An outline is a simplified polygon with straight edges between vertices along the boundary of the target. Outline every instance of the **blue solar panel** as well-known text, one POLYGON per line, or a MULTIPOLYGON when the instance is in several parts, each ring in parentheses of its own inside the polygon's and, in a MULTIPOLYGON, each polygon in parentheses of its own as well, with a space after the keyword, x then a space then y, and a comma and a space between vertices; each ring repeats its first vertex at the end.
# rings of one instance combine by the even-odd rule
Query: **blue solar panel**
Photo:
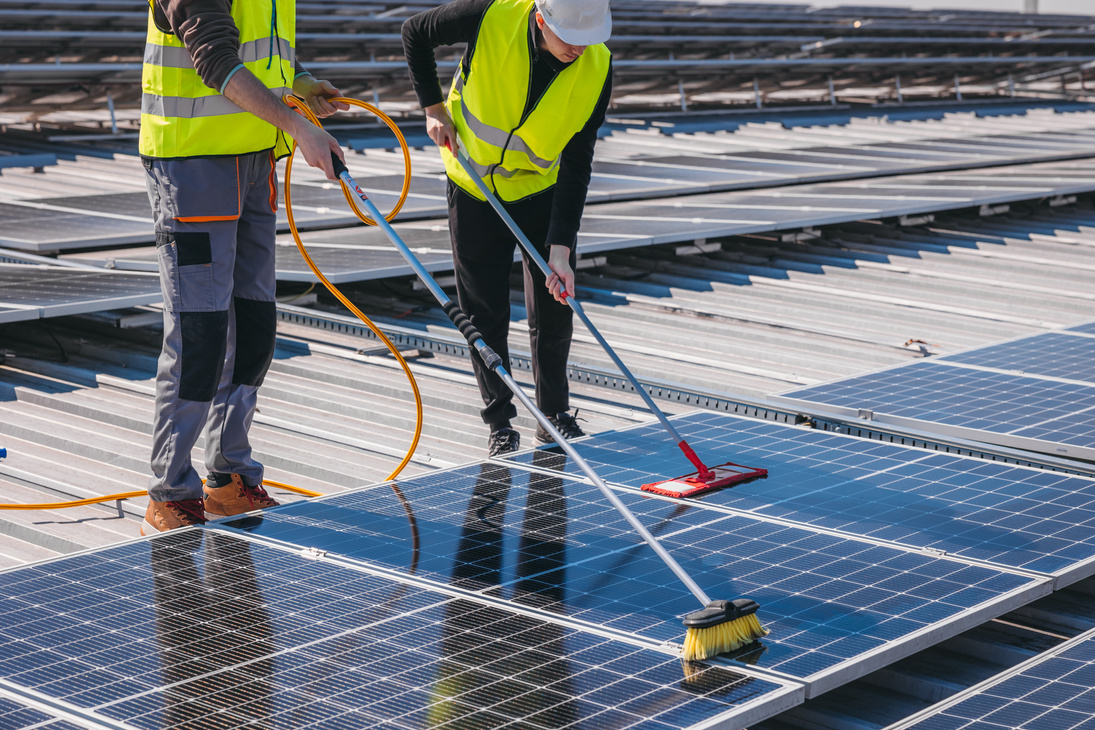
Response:
POLYGON ((18 730, 34 728, 36 730, 80 730, 79 726, 63 720, 56 720, 50 715, 37 709, 25 706, 0 694, 0 728, 7 730, 18 730))
POLYGON ((672 654, 610 639, 480 602, 457 598, 244 540, 220 531, 188 530, 0 574, 0 674, 13 684, 139 728, 258 727, 353 729, 376 726, 411 728, 453 723, 452 727, 550 727, 580 723, 589 727, 669 729, 716 721, 764 698, 799 690, 725 669, 698 664, 684 665, 672 654))
MULTIPOLYGON (((635 535, 594 487, 550 474, 529 473, 497 464, 485 464, 398 481, 406 505, 386 486, 286 506, 227 524, 256 536, 328 550, 355 560, 377 563, 433 580, 485 591, 488 595, 657 641, 681 641, 684 633, 678 617, 701 607, 676 577, 635 535)), ((673 553, 685 569, 716 598, 752 597, 762 604, 762 620, 773 629, 769 639, 738 654, 740 661, 806 678, 934 625, 943 626, 974 606, 998 601, 1014 591, 1041 591, 1040 581, 1005 572, 817 532, 624 492, 620 496, 673 553)), ((556 455, 542 450, 528 456, 541 468, 557 461, 556 455)))
POLYGON ((1089 631, 1055 649, 1014 673, 1010 673, 989 686, 947 702, 934 712, 916 722, 901 726, 903 730, 991 730, 995 728, 1007 728, 1015 730, 1092 730, 1095 725, 1095 637, 1089 631))
POLYGON ((963 363, 985 367, 1021 372, 1028 375, 1045 376, 1095 383, 1095 337, 1086 337, 1055 333, 1045 333, 945 357, 938 362, 963 363))
POLYGON ((1089 334, 1095 334, 1095 322, 1091 322, 1080 325, 1068 328, 1068 331, 1079 332, 1089 334))
POLYGON ((941 424, 1085 447, 1095 446, 1095 386, 1059 382, 1032 377, 959 368, 933 361, 921 361, 914 364, 782 394, 788 398, 856 409, 868 409, 881 413, 941 424))
MULTIPOLYGON (((1082 564, 1095 556, 1095 480, 1042 470, 1008 465, 705 411, 672 419, 692 447, 712 466, 727 461, 768 469, 769 476, 703 496, 699 503, 748 511, 865 537, 942 550, 960 557, 1080 579, 1091 570, 1082 564)), ((633 487, 687 472, 691 467, 657 423, 642 427, 597 435, 574 444, 577 450, 606 480, 633 487)), ((576 465, 558 455, 556 467, 576 475, 580 473, 576 465)), ((512 459, 517 463, 529 463, 527 452, 512 459)))

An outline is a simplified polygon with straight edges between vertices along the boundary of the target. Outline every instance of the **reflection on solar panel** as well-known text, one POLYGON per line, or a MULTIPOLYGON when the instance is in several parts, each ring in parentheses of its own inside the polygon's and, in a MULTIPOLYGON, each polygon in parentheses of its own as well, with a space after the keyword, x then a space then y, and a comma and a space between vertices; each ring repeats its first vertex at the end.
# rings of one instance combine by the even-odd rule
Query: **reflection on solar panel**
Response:
MULTIPOLYGON (((742 511, 857 536, 938 551, 966 559, 1061 576, 1062 584, 1088 576, 1095 567, 1089 564, 1095 557, 1095 480, 1031 468, 1001 464, 728 415, 703 412, 673 418, 683 436, 710 465, 728 461, 769 469, 768 477, 704 496, 702 505, 742 511)), ((607 481, 632 487, 685 472, 689 465, 656 424, 584 438, 574 446, 607 481)), ((578 475, 578 469, 561 455, 551 466, 578 475)), ((528 453, 511 458, 516 462, 531 464, 528 453)))
POLYGON ((132 726, 144 728, 190 728, 221 724, 358 729, 372 726, 423 727, 452 722, 463 727, 496 727, 511 721, 541 727, 676 728, 739 717, 738 725, 765 716, 752 714, 769 702, 783 705, 802 690, 737 671, 695 664, 684 667, 673 654, 588 633, 476 600, 458 598, 213 531, 188 530, 0 574, 0 673, 13 683, 132 726))
POLYGON ((1095 339, 1061 330, 864 375, 783 393, 779 399, 855 413, 862 409, 871 411, 874 419, 898 424, 922 422, 918 428, 945 432, 982 441, 1053 454, 1095 458, 1095 358, 1095 339))
MULTIPOLYGON (((262 516, 227 523, 254 536, 329 551, 338 555, 471 590, 589 624, 661 642, 680 642, 684 633, 677 617, 696 609, 695 600, 593 487, 573 479, 489 463, 398 481, 399 494, 384 486, 273 510, 262 516)), ((763 619, 772 632, 761 647, 742 649, 737 658, 742 662, 815 682, 840 683, 843 662, 854 663, 902 652, 912 633, 950 630, 952 626, 1047 589, 1043 580, 926 554, 717 511, 695 503, 677 503, 624 492, 620 497, 663 541, 690 574, 710 591, 754 598, 764 606, 763 619)), ((525 455, 536 469, 556 464, 555 453, 538 451, 525 455)), ((633 456, 619 453, 617 463, 633 456)))
POLYGON ((910 721, 891 726, 891 730, 944 730, 1006 728, 1029 730, 1074 728, 1078 730, 1089 730, 1095 722, 1095 631, 1088 631, 996 678, 987 686, 961 693, 937 706, 917 715, 910 721))

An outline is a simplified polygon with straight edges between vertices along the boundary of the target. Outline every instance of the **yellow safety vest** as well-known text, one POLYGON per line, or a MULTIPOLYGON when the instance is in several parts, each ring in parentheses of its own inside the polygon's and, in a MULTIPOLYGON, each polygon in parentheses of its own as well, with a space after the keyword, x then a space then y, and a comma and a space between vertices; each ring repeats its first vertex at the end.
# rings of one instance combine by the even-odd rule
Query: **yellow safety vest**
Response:
MULTIPOLYGON (((588 47, 582 55, 553 79, 525 119, 523 115, 530 89, 533 52, 529 42, 529 17, 534 0, 494 0, 484 14, 467 74, 460 63, 446 105, 473 167, 503 201, 513 202, 545 190, 556 183, 560 156, 567 143, 587 123, 595 108, 608 74, 611 55, 604 43, 588 47)), ((441 150, 448 176, 465 191, 482 200, 482 195, 448 149, 441 150)))
MULTIPOLYGON (((279 159, 289 153, 291 141, 276 127, 243 110, 216 90, 205 85, 194 69, 192 58, 179 38, 158 28, 150 11, 142 78, 142 102, 139 150, 142 155, 155 158, 178 158, 245 154, 273 149, 279 159)), ((240 60, 267 88, 279 97, 291 91, 294 79, 296 14, 294 0, 236 0, 232 5, 232 15, 240 34, 240 60)))

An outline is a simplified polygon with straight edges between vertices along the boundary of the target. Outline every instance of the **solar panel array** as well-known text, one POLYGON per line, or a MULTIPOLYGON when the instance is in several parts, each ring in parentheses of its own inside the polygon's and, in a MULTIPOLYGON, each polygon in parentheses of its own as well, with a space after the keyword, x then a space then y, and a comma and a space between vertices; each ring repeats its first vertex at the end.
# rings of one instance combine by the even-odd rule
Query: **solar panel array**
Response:
POLYGON ((712 465, 728 460, 769 469, 769 476, 686 503, 652 496, 637 487, 693 468, 655 424, 592 436, 574 444, 693 577, 716 598, 755 598, 771 635, 713 663, 682 666, 675 653, 684 633, 678 617, 697 608, 696 601, 596 490, 558 452, 542 450, 381 484, 238 518, 0 573, 0 677, 55 704, 135 727, 191 727, 220 712, 238 723, 259 722, 305 727, 419 726, 447 721, 477 727, 519 722, 533 729, 577 722, 590 727, 687 727, 712 721, 740 728, 1095 573, 1095 480, 716 413, 694 413, 674 420, 691 445, 712 465))
MULTIPOLYGON (((905 94, 934 95, 957 84, 986 83, 995 92, 1009 93, 1008 81, 1036 81, 1042 71, 1055 78, 1090 61, 1090 17, 1006 13, 922 12, 859 7, 818 10, 801 5, 733 9, 695 3, 633 4, 614 5, 614 39, 619 97, 681 94, 703 104, 703 93, 753 92, 754 78, 761 93, 801 92, 803 85, 822 95, 831 77, 837 91, 871 86, 897 87, 896 76, 905 75, 905 94)), ((92 92, 69 103, 86 107, 104 107, 102 88, 112 88, 115 105, 136 104, 143 32, 147 17, 139 9, 104 0, 68 4, 4 0, 0 5, 3 31, 0 76, 9 94, 8 108, 29 108, 59 85, 89 84, 92 92)), ((301 55, 310 69, 337 81, 344 90, 356 94, 377 91, 389 99, 411 100, 412 96, 402 57, 399 26, 407 17, 434 4, 322 2, 300 4, 297 19, 301 55)), ((440 71, 450 75, 461 47, 443 51, 440 71)), ((1082 80, 1069 81, 1082 91, 1082 80)))
POLYGON ((779 399, 852 413, 867 412, 876 420, 918 425, 926 429, 1033 451, 1091 459, 1095 457, 1095 391, 1095 340, 1091 336, 1091 322, 1071 328, 1050 332, 784 393, 779 399))
MULTIPOLYGON (((0 672, 9 683, 112 722, 140 728, 183 728, 256 724, 298 728, 424 727, 452 722, 465 727, 495 727, 515 720, 530 728, 560 726, 679 728, 755 710, 757 705, 801 695, 801 689, 742 671, 681 662, 665 650, 585 632, 494 604, 397 581, 373 572, 321 561, 218 531, 187 530, 1 574, 0 672)), ((12 707, 12 728, 28 727, 40 718, 12 707)))
POLYGON ((1071 728, 1088 730, 1095 722, 1095 632, 1088 631, 970 691, 964 692, 916 716, 910 721, 892 725, 893 730, 954 730, 1004 727, 1019 730, 1071 728))

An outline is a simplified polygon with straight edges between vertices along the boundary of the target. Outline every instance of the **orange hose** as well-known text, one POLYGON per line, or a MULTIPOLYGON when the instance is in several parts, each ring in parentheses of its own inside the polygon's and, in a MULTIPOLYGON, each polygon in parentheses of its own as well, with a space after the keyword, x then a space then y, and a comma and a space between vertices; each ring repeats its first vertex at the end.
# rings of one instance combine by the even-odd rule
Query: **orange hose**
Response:
MULTIPOLYGON (((415 379, 407 363, 390 339, 333 284, 320 271, 307 252, 301 239, 292 214, 290 182, 293 157, 292 152, 287 161, 284 188, 286 212, 292 234, 302 256, 317 278, 386 345, 400 364, 407 377, 415 398, 416 406, 416 428, 412 442, 405 456, 393 472, 384 481, 391 481, 402 471, 412 458, 420 439, 423 422, 422 398, 415 379)), ((384 217, 387 221, 392 221, 404 204, 409 192, 411 160, 407 143, 394 121, 375 106, 355 99, 339 97, 332 100, 362 108, 376 115, 393 131, 399 141, 403 153, 405 166, 404 180, 400 196, 393 210, 384 217)), ((148 496, 147 490, 141 490, 80 500, 52 503, 26 504, 0 504, 0 510, 43 510, 69 508, 99 503, 148 496)), ((318 126, 322 127, 317 117, 296 97, 288 95, 284 97, 285 103, 318 126)), ((265 479, 262 484, 311 497, 318 497, 324 494, 265 479)), ((344 196, 358 218, 368 226, 377 223, 361 212, 346 186, 342 183, 344 196)), ((296 149, 295 141, 292 150, 296 149)))

